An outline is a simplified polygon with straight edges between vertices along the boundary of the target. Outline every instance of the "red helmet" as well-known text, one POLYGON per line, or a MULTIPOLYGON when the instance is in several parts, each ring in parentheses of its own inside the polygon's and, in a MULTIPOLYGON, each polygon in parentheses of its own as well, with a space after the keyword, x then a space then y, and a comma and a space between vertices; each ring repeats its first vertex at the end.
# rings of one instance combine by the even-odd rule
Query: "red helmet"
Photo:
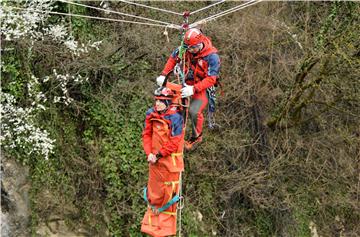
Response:
POLYGON ((172 100, 174 96, 174 92, 170 89, 165 87, 161 87, 157 89, 156 89, 154 93, 155 99, 162 100, 172 100))
POLYGON ((189 29, 185 34, 184 39, 184 43, 188 46, 190 47, 199 44, 203 42, 203 40, 204 36, 200 30, 195 28, 191 28, 193 29, 189 29))

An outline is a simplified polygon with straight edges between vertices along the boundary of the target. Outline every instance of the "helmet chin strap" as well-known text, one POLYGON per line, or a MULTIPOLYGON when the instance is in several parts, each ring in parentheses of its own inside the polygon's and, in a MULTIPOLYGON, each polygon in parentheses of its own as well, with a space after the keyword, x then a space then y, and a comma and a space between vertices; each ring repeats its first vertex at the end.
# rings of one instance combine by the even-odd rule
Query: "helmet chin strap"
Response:
POLYGON ((201 43, 201 47, 199 49, 195 54, 195 52, 193 53, 189 52, 194 55, 195 55, 200 53, 204 48, 204 43, 201 43))
POLYGON ((199 51, 199 52, 203 50, 204 46, 204 43, 201 43, 201 47, 199 51))

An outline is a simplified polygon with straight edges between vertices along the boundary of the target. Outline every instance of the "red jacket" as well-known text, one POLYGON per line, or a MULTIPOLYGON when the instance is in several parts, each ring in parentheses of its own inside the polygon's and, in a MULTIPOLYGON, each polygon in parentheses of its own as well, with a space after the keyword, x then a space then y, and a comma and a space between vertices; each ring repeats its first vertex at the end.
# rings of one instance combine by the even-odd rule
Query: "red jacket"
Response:
POLYGON ((142 134, 143 146, 145 152, 147 156, 151 153, 158 154, 162 157, 158 160, 157 164, 163 165, 171 172, 178 172, 183 170, 184 166, 182 156, 184 132, 184 128, 183 119, 182 115, 178 112, 177 107, 170 107, 165 113, 161 114, 156 112, 154 108, 151 108, 146 112, 145 127, 142 134))
MULTIPOLYGON (((185 71, 186 77, 186 84, 194 86, 195 93, 200 92, 216 84, 217 80, 219 76, 220 64, 220 59, 217 53, 218 52, 216 48, 212 46, 211 40, 205 37, 204 46, 202 50, 197 54, 194 55, 188 52, 187 51, 185 55, 186 59, 185 71)), ((175 49, 169 58, 162 72, 162 75, 167 76, 174 68, 178 60, 179 49, 175 49)))

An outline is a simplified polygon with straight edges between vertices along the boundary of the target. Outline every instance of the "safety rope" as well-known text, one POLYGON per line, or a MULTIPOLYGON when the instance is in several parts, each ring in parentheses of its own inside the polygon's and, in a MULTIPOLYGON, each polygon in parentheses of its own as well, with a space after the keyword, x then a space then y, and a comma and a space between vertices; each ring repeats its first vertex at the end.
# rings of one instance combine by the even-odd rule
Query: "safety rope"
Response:
MULTIPOLYGON (((178 236, 181 237, 182 235, 182 210, 184 207, 184 199, 182 196, 182 172, 180 172, 179 181, 179 196, 182 197, 179 201, 177 207, 179 215, 178 216, 178 236)), ((179 57, 181 54, 181 56, 183 63, 183 69, 179 68, 178 80, 180 79, 181 82, 184 87, 185 85, 185 79, 186 75, 184 74, 185 64, 185 55, 186 49, 185 49, 183 40, 182 40, 180 49, 179 50, 179 57)), ((190 102, 190 98, 184 100, 185 103, 182 102, 182 106, 186 109, 184 116, 184 130, 187 130, 186 129, 188 117, 188 111, 190 102)), ((184 132, 184 140, 185 138, 185 131, 184 132)))
POLYGON ((179 237, 181 237, 182 229, 182 213, 181 213, 184 206, 184 200, 182 196, 182 172, 180 172, 179 181, 180 182, 179 185, 179 195, 181 198, 179 200, 177 208, 178 210, 179 215, 178 222, 179 223, 178 227, 178 231, 179 237))
MULTIPOLYGON (((165 27, 165 31, 164 34, 167 35, 166 28, 178 29, 182 29, 182 26, 166 22, 144 17, 128 14, 96 7, 86 5, 68 1, 64 0, 58 0, 65 3, 72 4, 105 11, 117 14, 136 18, 153 22, 161 23, 161 24, 133 21, 117 19, 91 16, 76 14, 47 11, 36 9, 28 9, 17 7, 12 7, 12 9, 16 9, 20 10, 37 12, 42 13, 48 14, 70 16, 79 17, 91 19, 103 20, 107 21, 128 23, 135 24, 153 26, 161 27, 165 27)), ((218 18, 239 10, 243 9, 252 5, 255 5, 263 0, 252 0, 245 3, 224 11, 198 21, 189 25, 189 28, 192 28, 209 21, 214 20, 218 18)), ((183 14, 167 10, 149 6, 133 2, 122 0, 118 0, 126 3, 145 7, 161 11, 171 13, 178 15, 182 15, 183 14)), ((213 6, 221 3, 226 0, 221 1, 217 2, 201 9, 196 10, 189 14, 193 14, 209 8, 213 6)))
POLYGON ((122 2, 135 5, 138 6, 145 7, 151 9, 160 11, 168 13, 170 13, 182 16, 184 14, 168 10, 155 7, 153 7, 146 5, 134 2, 132 2, 124 0, 119 0, 117 1, 122 2))
MULTIPOLYGON (((189 12, 184 12, 183 17, 184 17, 184 19, 180 35, 181 39, 181 45, 180 45, 178 57, 179 57, 182 63, 182 67, 181 69, 181 64, 177 65, 179 70, 178 71, 178 80, 180 76, 180 80, 183 87, 187 86, 186 85, 186 81, 185 83, 186 77, 185 71, 186 67, 186 52, 187 48, 185 47, 184 38, 186 29, 187 31, 188 23, 188 17, 190 16, 189 12)), ((184 198, 180 198, 177 208, 178 210, 178 236, 181 237, 182 233, 182 210, 184 207, 184 198)), ((185 132, 187 124, 188 116, 188 110, 190 103, 190 98, 184 98, 182 102, 184 109, 185 107, 184 122, 184 140, 185 138, 185 132)), ((179 181, 180 181, 179 186, 179 196, 182 197, 182 172, 180 172, 179 181)))
POLYGON ((65 0, 58 0, 61 2, 70 4, 84 7, 108 12, 120 15, 136 18, 153 22, 164 24, 164 26, 172 24, 167 22, 152 19, 144 17, 133 15, 125 13, 118 12, 113 10, 110 10, 102 8, 92 6, 79 3, 69 1, 65 0))
POLYGON ((232 8, 208 17, 191 24, 190 27, 191 28, 198 26, 200 24, 202 24, 209 21, 214 20, 218 18, 234 12, 256 4, 262 1, 263 0, 252 0, 243 4, 236 6, 232 8))
POLYGON ((57 12, 40 10, 36 9, 28 9, 17 7, 12 7, 12 9, 16 9, 20 10, 37 12, 42 13, 58 15, 71 16, 87 18, 91 19, 104 20, 116 22, 121 22, 137 24, 144 25, 155 26, 162 27, 166 26, 166 27, 175 29, 179 29, 182 27, 177 25, 172 24, 166 25, 162 25, 158 24, 141 22, 124 20, 109 18, 100 17, 96 17, 84 15, 74 14, 57 12))
POLYGON ((222 0, 220 1, 219 1, 203 8, 196 10, 190 13, 190 15, 194 15, 194 14, 209 8, 224 2, 227 0, 222 0))
POLYGON ((219 17, 221 17, 234 12, 256 4, 262 1, 263 0, 252 0, 250 1, 249 1, 245 3, 228 10, 222 12, 217 14, 210 17, 210 20, 213 20, 219 17))

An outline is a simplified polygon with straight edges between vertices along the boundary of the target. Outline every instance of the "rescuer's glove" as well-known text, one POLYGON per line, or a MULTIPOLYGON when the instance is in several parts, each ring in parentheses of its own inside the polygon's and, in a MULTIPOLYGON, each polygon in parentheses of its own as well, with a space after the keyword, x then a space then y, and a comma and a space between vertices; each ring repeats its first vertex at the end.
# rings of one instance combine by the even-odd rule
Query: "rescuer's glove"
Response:
POLYGON ((162 85, 163 87, 164 82, 166 77, 162 75, 158 77, 157 76, 156 81, 157 85, 161 87, 162 85))
POLYGON ((152 164, 156 163, 157 160, 156 155, 155 155, 152 153, 150 153, 147 158, 147 161, 152 164))
POLYGON ((194 94, 194 88, 193 86, 185 85, 185 87, 181 89, 181 97, 183 98, 191 96, 194 94))

